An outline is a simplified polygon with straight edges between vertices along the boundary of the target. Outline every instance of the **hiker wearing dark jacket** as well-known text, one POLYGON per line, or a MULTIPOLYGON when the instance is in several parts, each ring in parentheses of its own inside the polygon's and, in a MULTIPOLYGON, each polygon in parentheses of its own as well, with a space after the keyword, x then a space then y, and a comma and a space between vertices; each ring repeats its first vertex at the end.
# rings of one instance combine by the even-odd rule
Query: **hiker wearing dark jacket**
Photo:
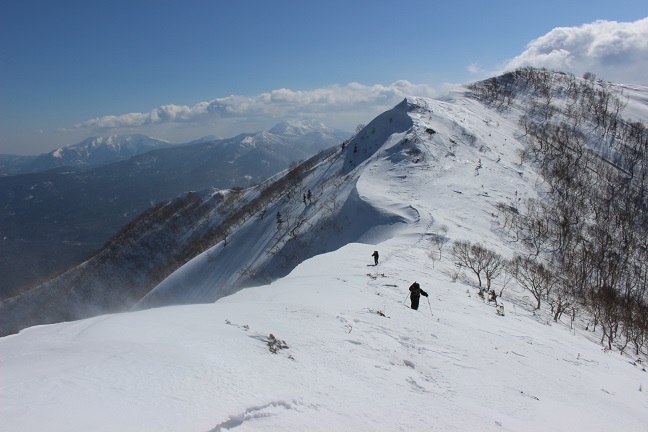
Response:
POLYGON ((378 251, 374 251, 372 255, 373 259, 374 257, 375 265, 379 264, 378 263, 379 257, 378 251))
POLYGON ((428 294, 420 288, 420 285, 416 282, 414 282, 409 288, 410 292, 411 306, 412 309, 417 310, 419 305, 420 296, 422 295, 428 298, 428 294))

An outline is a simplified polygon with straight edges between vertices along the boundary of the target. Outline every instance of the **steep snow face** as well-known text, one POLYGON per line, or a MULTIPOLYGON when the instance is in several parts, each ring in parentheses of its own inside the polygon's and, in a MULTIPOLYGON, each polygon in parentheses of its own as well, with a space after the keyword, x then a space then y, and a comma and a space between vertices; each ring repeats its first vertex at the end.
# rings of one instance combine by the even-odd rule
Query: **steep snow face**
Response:
POLYGON ((418 213, 406 205, 383 207, 367 201, 355 185, 363 174, 368 159, 379 150, 389 137, 405 135, 412 123, 407 113, 409 105, 405 102, 375 119, 368 126, 370 133, 357 136, 343 149, 339 149, 323 160, 310 172, 306 173, 299 185, 292 187, 280 200, 269 205, 263 211, 264 216, 251 218, 227 236, 227 240, 218 244, 196 257, 157 286, 137 304, 137 308, 191 303, 212 302, 245 286, 256 285, 284 276, 301 261, 317 254, 332 251, 350 242, 386 239, 390 237, 394 228, 418 219, 418 213))
MULTIPOLYGON (((4 275, 0 288, 0 298, 4 299, 67 269, 93 254, 122 227, 154 204, 172 199, 183 193, 211 188, 249 187, 262 182, 295 163, 347 139, 351 134, 310 128, 306 135, 280 135, 268 132, 245 134, 225 140, 200 141, 194 145, 177 146, 136 155, 125 161, 88 170, 68 169, 11 179, 0 178, 0 206, 6 210, 0 217, 0 237, 8 237, 3 246, 12 260, 0 260, 0 274, 4 275), (17 265, 34 268, 32 272, 21 272, 17 265)), ((60 149, 58 165, 74 164, 72 158, 78 156, 86 163, 101 161, 105 163, 118 154, 122 157, 144 150, 139 146, 151 139, 141 136, 115 136, 86 140, 82 144, 60 149)), ((0 158, 0 173, 18 170, 17 163, 34 159, 0 158)))
POLYGON ((510 118, 491 112, 475 101, 458 94, 455 102, 420 99, 405 101, 377 117, 344 146, 307 173, 299 184, 281 199, 264 209, 265 217, 250 218, 223 241, 193 259, 162 282, 138 303, 137 308, 191 303, 212 302, 245 286, 258 285, 284 276, 299 262, 310 257, 335 250, 351 242, 380 243, 416 226, 421 236, 434 225, 441 226, 455 239, 474 239, 477 233, 486 244, 499 245, 503 241, 490 229, 496 204, 535 195, 534 186, 537 176, 531 168, 515 165, 516 151, 523 147, 515 138, 516 124, 513 113, 510 118), (312 199, 305 198, 310 190, 312 199))

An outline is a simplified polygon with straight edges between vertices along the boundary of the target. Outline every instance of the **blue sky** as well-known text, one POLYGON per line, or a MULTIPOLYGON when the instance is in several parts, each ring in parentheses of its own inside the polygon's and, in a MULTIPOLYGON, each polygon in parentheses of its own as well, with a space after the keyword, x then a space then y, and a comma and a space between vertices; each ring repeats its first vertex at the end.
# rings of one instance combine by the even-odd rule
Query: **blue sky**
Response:
MULTIPOLYGON (((535 49, 528 44, 560 27, 573 29, 572 50, 589 48, 582 40, 583 26, 603 20, 634 25, 622 35, 640 32, 623 52, 586 65, 602 79, 637 83, 644 79, 623 62, 646 64, 648 50, 641 42, 648 6, 645 1, 545 1, 526 4, 519 1, 323 1, 169 1, 159 0, 99 1, 0 0, 0 153, 37 154, 93 136, 126 133, 142 133, 175 142, 189 141, 207 134, 226 136, 268 128, 285 118, 316 117, 331 126, 353 131, 355 123, 365 123, 408 93, 434 97, 448 83, 466 83, 501 70, 517 58, 519 64, 547 61, 546 51, 565 37, 554 37, 535 49)), ((552 64, 580 73, 578 55, 552 64)), ((588 34, 607 30, 592 25, 588 34)))

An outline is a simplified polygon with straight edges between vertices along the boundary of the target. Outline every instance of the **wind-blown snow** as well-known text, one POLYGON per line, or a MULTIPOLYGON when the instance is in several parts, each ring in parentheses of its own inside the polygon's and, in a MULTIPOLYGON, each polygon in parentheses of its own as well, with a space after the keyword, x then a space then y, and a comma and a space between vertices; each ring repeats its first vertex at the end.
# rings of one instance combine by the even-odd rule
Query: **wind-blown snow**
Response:
MULTIPOLYGON (((14 431, 229 431, 396 431, 645 431, 648 424, 648 374, 635 357, 603 350, 596 340, 601 336, 564 323, 554 323, 544 311, 534 311, 527 295, 511 284, 504 290, 505 317, 478 298, 466 275, 458 275, 446 249, 441 260, 432 260, 431 235, 447 231, 448 238, 478 241, 506 256, 512 250, 491 228, 493 207, 497 202, 511 203, 536 193, 536 175, 529 165, 519 163, 514 114, 490 112, 478 103, 461 97, 444 101, 417 100, 406 105, 411 129, 394 127, 377 149, 369 138, 358 171, 350 167, 352 159, 340 159, 354 180, 343 190, 321 192, 346 194, 349 208, 367 210, 348 225, 344 246, 304 261, 287 276, 265 286, 245 289, 210 304, 166 307, 27 329, 18 334, 0 339, 0 413, 3 429, 14 431), (407 287, 416 280, 431 295, 422 299, 418 312, 408 308, 407 287), (268 347, 271 334, 286 343, 273 354, 268 347), (404 148, 422 151, 420 160, 404 156, 404 148), (372 250, 380 251, 380 264, 373 266, 372 250)), ((168 283, 174 295, 206 282, 230 246, 218 245, 176 272, 168 283)), ((263 241, 252 229, 231 240, 240 242, 263 241)))

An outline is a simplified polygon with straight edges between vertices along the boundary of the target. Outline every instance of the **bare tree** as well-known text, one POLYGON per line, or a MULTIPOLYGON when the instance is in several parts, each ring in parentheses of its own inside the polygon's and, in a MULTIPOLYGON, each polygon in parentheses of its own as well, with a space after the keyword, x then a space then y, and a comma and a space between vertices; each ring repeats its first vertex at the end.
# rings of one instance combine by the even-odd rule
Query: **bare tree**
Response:
POLYGON ((484 272, 486 280, 486 290, 490 292, 491 291, 492 281, 498 277, 503 272, 505 268, 506 260, 499 255, 492 251, 488 251, 487 256, 486 255, 487 260, 484 267, 484 272))
POLYGON ((491 288, 492 281, 502 273, 504 261, 501 256, 477 243, 473 244, 467 241, 454 241, 451 253, 461 266, 465 266, 473 272, 477 278, 480 294, 483 298, 484 292, 488 292, 491 288), (483 286, 482 278, 486 279, 486 287, 483 286))
POLYGON ((600 310, 599 320, 602 330, 601 344, 607 339, 608 349, 612 350, 612 345, 616 339, 621 321, 622 317, 622 308, 623 310, 622 300, 614 288, 604 285, 597 290, 594 295, 596 303, 600 310))
POLYGON ((550 228, 551 224, 548 206, 536 200, 528 199, 526 205, 527 208, 524 217, 520 219, 523 236, 523 242, 536 257, 542 252, 549 240, 550 228))
POLYGON ((550 306, 553 316, 554 322, 558 322, 565 312, 573 312, 573 310, 576 306, 575 298, 568 284, 564 281, 560 281, 555 284, 555 288, 553 290, 553 294, 548 297, 547 301, 550 306))
POLYGON ((534 259, 527 257, 516 256, 509 262, 508 271, 524 289, 530 292, 537 302, 536 309, 540 309, 542 298, 548 298, 557 281, 552 272, 545 267, 542 263, 539 263, 534 259))
POLYGON ((435 247, 439 253, 438 260, 442 260, 442 252, 449 240, 450 239, 446 236, 447 232, 447 226, 444 225, 439 228, 438 233, 432 235, 430 239, 435 247))

